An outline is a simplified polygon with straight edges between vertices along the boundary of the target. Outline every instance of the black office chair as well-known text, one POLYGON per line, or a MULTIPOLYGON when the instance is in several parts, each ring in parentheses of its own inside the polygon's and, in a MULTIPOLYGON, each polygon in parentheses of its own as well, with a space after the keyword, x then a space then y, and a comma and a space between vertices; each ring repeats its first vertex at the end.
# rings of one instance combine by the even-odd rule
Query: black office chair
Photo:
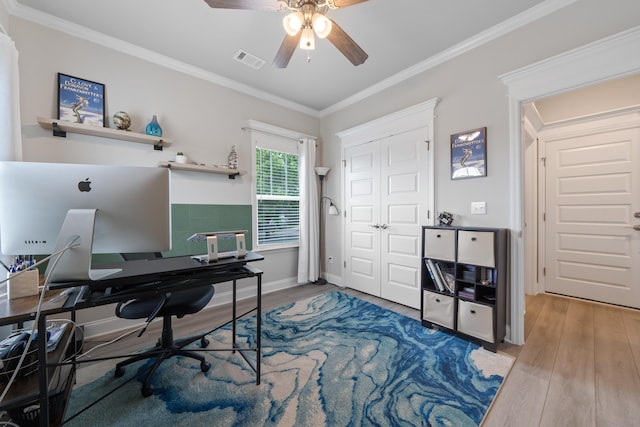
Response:
MULTIPOLYGON (((215 289, 213 286, 203 286, 182 291, 157 295, 147 298, 134 299, 126 302, 118 303, 115 311, 116 317, 128 319, 147 319, 147 324, 160 315, 163 319, 162 333, 155 347, 123 361, 117 364, 114 375, 116 378, 124 375, 126 365, 149 358, 157 358, 144 379, 141 392, 144 397, 150 396, 153 392, 153 387, 148 384, 152 376, 163 361, 173 356, 178 355, 195 359, 200 361, 201 372, 207 372, 211 366, 200 353, 184 350, 182 349, 187 345, 199 339, 202 348, 209 344, 204 336, 198 336, 175 340, 173 339, 172 316, 180 318, 186 315, 195 313, 203 309, 213 297, 215 289)), ((124 260, 159 258, 161 254, 121 254, 124 260)))

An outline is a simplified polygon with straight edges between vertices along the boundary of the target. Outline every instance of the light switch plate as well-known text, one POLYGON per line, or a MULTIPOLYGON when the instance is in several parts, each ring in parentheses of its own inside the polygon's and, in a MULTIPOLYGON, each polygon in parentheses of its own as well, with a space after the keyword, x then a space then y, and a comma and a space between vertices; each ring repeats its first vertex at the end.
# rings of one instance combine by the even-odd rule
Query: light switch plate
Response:
POLYGON ((486 214, 486 202, 482 201, 484 202, 472 202, 471 205, 471 214, 474 215, 482 215, 486 214))

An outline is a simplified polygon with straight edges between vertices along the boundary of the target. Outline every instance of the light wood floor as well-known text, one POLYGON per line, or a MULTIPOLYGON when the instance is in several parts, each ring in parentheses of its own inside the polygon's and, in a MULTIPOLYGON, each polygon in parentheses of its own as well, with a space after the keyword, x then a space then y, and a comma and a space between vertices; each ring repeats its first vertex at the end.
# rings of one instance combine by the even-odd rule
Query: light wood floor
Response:
MULTIPOLYGON (((526 344, 522 346, 501 344, 499 350, 518 357, 484 423, 484 427, 503 426, 574 426, 578 427, 640 426, 640 311, 549 295, 528 296, 526 303, 525 330, 526 344)), ((206 330, 208 325, 224 323, 230 318, 230 306, 223 306, 207 312, 177 320, 173 325, 177 337, 206 330)), ((273 308, 338 288, 332 285, 305 285, 263 295, 263 310, 273 308)), ((99 349, 92 353, 93 357, 115 354, 152 345, 159 334, 159 325, 153 324, 140 339, 134 335, 112 345, 99 349)), ((419 319, 419 311, 352 290, 341 290, 412 318, 419 319)), ((93 340, 85 342, 85 348, 91 348, 102 341, 93 340)), ((251 301, 239 303, 241 307, 250 307, 251 301)), ((107 341, 113 337, 100 337, 107 341)))

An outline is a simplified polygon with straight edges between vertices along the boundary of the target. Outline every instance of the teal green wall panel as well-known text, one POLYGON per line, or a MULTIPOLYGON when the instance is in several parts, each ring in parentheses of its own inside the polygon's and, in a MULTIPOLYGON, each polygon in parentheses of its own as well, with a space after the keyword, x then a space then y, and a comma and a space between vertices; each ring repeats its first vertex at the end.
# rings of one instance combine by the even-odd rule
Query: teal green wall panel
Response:
MULTIPOLYGON (((186 240, 195 233, 234 230, 247 230, 245 238, 247 250, 252 250, 252 205, 207 205, 185 204, 173 204, 172 209, 172 250, 162 254, 166 256, 173 256, 199 254, 207 253, 205 241, 197 242, 190 242, 186 240)), ((224 239, 219 242, 220 251, 234 250, 236 245, 234 239, 224 239)))
MULTIPOLYGON (((237 230, 247 230, 245 237, 246 250, 252 250, 252 205, 207 205, 185 204, 172 204, 172 251, 163 252, 163 256, 174 256, 203 254, 207 252, 205 241, 197 242, 190 242, 186 240, 194 234, 200 232, 226 231, 237 230)), ((109 263, 122 261, 118 254, 97 254, 92 257, 93 264, 109 263)), ((219 251, 236 250, 235 239, 231 238, 222 238, 219 242, 219 251)))

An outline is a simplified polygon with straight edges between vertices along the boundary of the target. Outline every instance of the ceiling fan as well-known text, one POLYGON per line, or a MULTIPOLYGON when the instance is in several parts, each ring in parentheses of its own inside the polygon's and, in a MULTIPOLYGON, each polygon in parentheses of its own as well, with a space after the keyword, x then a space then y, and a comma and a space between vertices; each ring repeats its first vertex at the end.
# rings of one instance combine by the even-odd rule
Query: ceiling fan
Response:
POLYGON ((314 32, 320 38, 326 38, 355 66, 362 64, 367 60, 368 54, 337 24, 325 15, 328 10, 342 8, 363 2, 368 0, 204 0, 208 5, 213 8, 258 10, 269 11, 280 11, 287 10, 291 11, 283 20, 283 24, 287 33, 273 61, 273 65, 278 68, 286 68, 297 46, 303 49, 310 50, 315 48, 314 32))

